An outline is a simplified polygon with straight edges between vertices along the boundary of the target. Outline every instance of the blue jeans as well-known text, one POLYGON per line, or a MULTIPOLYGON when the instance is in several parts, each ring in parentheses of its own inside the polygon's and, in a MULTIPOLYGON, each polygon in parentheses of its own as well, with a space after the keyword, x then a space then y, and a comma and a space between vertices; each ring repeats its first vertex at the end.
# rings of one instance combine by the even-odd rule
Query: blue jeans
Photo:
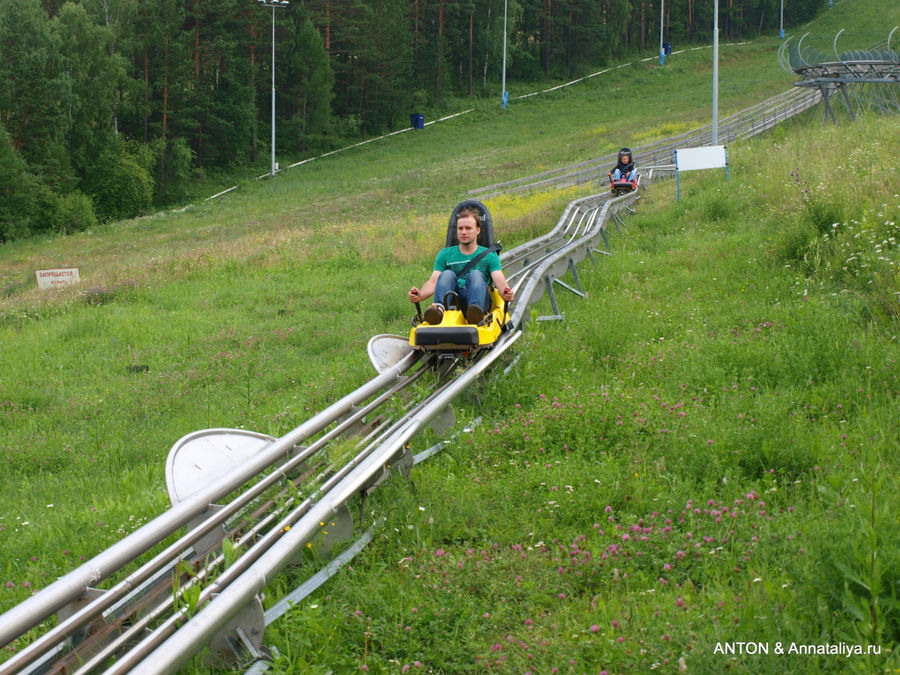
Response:
POLYGON ((436 303, 444 306, 447 293, 451 294, 451 298, 446 298, 446 309, 458 309, 465 311, 469 305, 474 305, 486 313, 490 308, 490 298, 488 285, 483 274, 478 270, 471 270, 467 277, 465 286, 460 287, 455 273, 450 270, 446 270, 441 273, 435 288, 434 299, 436 303), (459 299, 460 307, 455 307, 456 302, 455 297, 459 299))
POLYGON ((633 181, 636 177, 635 171, 633 170, 629 173, 629 178, 626 179, 623 174, 619 169, 615 169, 613 173, 613 181, 627 180, 631 180, 633 181))

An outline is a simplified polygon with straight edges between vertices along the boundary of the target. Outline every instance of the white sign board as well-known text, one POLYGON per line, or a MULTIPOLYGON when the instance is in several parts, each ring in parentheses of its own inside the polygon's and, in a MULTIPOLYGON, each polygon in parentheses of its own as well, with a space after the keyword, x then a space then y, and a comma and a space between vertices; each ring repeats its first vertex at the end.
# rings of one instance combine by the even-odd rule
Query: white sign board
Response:
POLYGON ((722 145, 680 149, 675 149, 676 181, 676 192, 677 198, 680 202, 680 185, 679 176, 682 171, 698 170, 703 169, 725 168, 727 181, 729 179, 726 147, 722 145))
POLYGON ((721 145, 713 146, 679 149, 675 151, 676 165, 677 171, 684 171, 717 168, 725 168, 727 165, 727 158, 725 146, 721 145))
POLYGON ((80 280, 78 268, 61 268, 59 269, 36 270, 36 276, 39 289, 44 290, 62 287, 79 283, 80 280))

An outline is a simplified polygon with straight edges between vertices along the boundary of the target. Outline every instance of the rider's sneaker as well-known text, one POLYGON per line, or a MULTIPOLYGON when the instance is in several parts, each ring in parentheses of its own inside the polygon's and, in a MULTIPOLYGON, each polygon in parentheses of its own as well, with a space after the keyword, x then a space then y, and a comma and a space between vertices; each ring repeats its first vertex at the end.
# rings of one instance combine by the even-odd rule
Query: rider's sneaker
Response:
POLYGON ((471 305, 467 308, 466 315, 466 319, 469 324, 475 325, 479 324, 482 320, 484 316, 484 311, 476 305, 471 305))
POLYGON ((425 310, 423 317, 425 322, 431 325, 437 325, 442 322, 444 314, 444 308, 440 305, 434 304, 425 310))

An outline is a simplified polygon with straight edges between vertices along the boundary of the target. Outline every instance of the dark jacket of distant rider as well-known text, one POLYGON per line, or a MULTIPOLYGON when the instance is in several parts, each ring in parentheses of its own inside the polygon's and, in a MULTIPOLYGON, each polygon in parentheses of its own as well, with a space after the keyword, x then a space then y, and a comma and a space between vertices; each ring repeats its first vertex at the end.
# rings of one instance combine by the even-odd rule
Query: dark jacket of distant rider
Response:
POLYGON ((633 180, 633 174, 635 166, 631 152, 629 148, 622 148, 618 154, 616 166, 609 173, 610 176, 616 175, 616 177, 633 180))

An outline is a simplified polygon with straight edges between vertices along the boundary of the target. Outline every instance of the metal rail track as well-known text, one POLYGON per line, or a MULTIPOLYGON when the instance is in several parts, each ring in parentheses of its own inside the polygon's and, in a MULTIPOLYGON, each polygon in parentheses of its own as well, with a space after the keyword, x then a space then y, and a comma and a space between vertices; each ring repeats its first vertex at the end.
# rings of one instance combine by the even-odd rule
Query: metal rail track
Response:
MULTIPOLYGON (((242 656, 260 657, 266 621, 261 599, 266 587, 308 548, 326 552, 352 536, 354 524, 350 508, 394 473, 408 473, 414 461, 408 443, 430 423, 446 429, 450 404, 519 340, 531 306, 548 292, 554 314, 540 319, 561 318, 555 295, 556 285, 583 296, 575 265, 586 257, 608 254, 607 225, 624 226, 623 216, 640 196, 638 191, 615 199, 606 192, 571 202, 552 231, 502 254, 504 270, 518 297, 511 310, 511 329, 473 363, 402 350, 374 378, 279 439, 237 430, 215 429, 188 434, 175 445, 166 466, 172 508, 47 587, 0 616, 0 646, 24 636, 42 633, 0 666, 0 673, 169 673, 208 645, 211 665, 229 664, 242 656), (416 399, 414 382, 425 380, 429 390, 416 399), (44 622, 55 615, 55 625, 46 629, 44 622), (571 272, 574 287, 561 280, 571 272)), ((654 179, 653 170, 641 177, 645 184, 654 179)))
MULTIPOLYGON (((279 439, 235 430, 207 430, 184 437, 170 453, 167 480, 173 507, 0 617, 0 647, 26 635, 41 634, 0 666, 0 675, 27 673, 170 673, 208 645, 213 662, 228 663, 245 654, 259 659, 267 617, 261 599, 267 585, 308 547, 326 552, 352 536, 354 525, 349 506, 367 495, 393 473, 408 473, 414 461, 408 442, 428 424, 448 427, 450 403, 498 360, 520 338, 531 306, 548 293, 553 313, 537 320, 562 319, 555 293, 557 286, 583 297, 576 264, 589 257, 609 254, 608 225, 620 229, 640 192, 615 198, 605 191, 570 203, 551 232, 503 253, 503 267, 517 297, 511 311, 511 330, 475 362, 447 361, 415 352, 399 352, 369 381, 279 439), (186 452, 189 473, 174 455, 176 448, 195 447, 192 442, 209 445, 199 453, 186 452), (426 376, 433 379, 429 392, 416 401, 412 384, 426 376), (55 614, 56 624, 47 630, 43 623, 55 614), (561 281, 570 272, 575 286, 561 281)), ((787 92, 722 121, 723 139, 752 136, 817 103, 817 94, 787 92)), ((537 176, 470 192, 470 196, 591 182, 608 162, 593 160, 537 176)), ((635 149, 643 161, 642 186, 674 172, 668 162, 675 148, 708 143, 709 129, 704 128, 635 149)))
POLYGON ((823 105, 825 122, 830 117, 832 121, 837 122, 831 102, 834 94, 840 92, 844 108, 851 119, 855 119, 858 113, 867 110, 897 113, 900 108, 900 54, 890 48, 891 40, 898 27, 894 26, 886 41, 869 49, 838 52, 837 43, 843 29, 836 34, 832 46, 833 58, 811 48, 803 48, 803 41, 810 33, 805 33, 795 44, 792 38, 785 40, 778 52, 779 65, 786 71, 795 73, 801 78, 794 86, 819 91, 823 105))
MULTIPOLYGON (((719 122, 717 142, 726 143, 760 134, 816 105, 821 98, 821 93, 817 90, 793 88, 723 119, 719 122)), ((597 181, 602 184, 606 179, 606 173, 618 156, 614 153, 548 171, 470 190, 466 193, 469 198, 486 199, 501 194, 515 193, 585 184, 597 181)), ((696 129, 639 146, 632 146, 633 156, 637 158, 639 172, 651 166, 667 166, 674 163, 674 149, 706 146, 712 142, 712 128, 710 124, 696 129)))

